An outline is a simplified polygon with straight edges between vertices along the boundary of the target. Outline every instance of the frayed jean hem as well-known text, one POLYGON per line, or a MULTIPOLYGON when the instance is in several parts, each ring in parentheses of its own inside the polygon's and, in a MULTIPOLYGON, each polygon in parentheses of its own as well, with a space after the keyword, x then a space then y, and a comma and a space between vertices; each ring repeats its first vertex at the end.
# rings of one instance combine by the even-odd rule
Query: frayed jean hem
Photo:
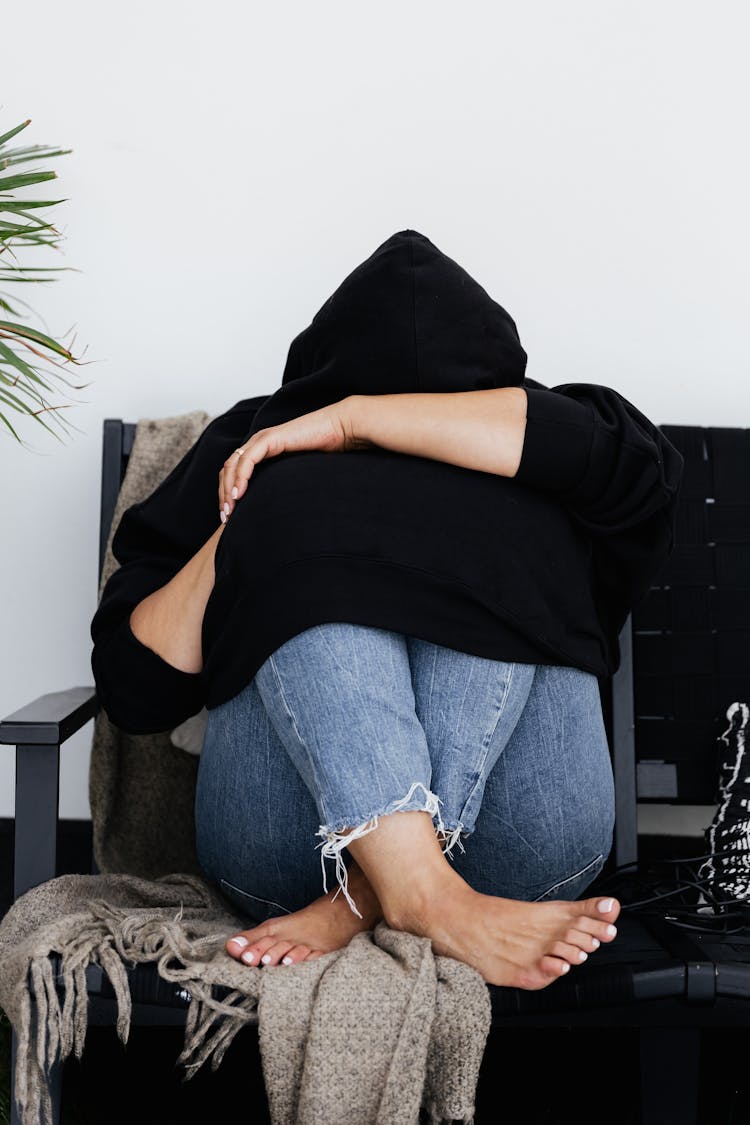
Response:
POLYGON ((342 890, 351 909, 358 917, 362 918, 348 890, 348 870, 342 855, 343 848, 377 828, 379 823, 379 817, 401 811, 425 811, 437 820, 436 832, 443 836, 442 851, 452 860, 451 850, 456 843, 464 851, 459 835, 466 832, 461 822, 453 830, 446 830, 440 809, 441 799, 421 782, 415 781, 404 798, 391 803, 388 807, 347 831, 348 822, 335 828, 330 825, 322 825, 315 835, 323 837, 323 842, 315 847, 321 848, 321 863, 324 893, 328 893, 325 865, 325 858, 336 858, 336 875, 339 887, 332 902, 342 890), (419 786, 424 792, 423 800, 413 796, 414 792, 419 786))

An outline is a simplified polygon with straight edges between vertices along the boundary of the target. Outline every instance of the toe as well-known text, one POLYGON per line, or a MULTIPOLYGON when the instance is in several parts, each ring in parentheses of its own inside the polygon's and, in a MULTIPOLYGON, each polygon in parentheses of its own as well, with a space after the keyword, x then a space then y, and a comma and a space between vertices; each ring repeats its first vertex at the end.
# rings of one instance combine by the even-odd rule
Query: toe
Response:
POLYGON ((278 943, 278 939, 267 935, 249 943, 240 953, 239 959, 243 962, 250 965, 258 966, 262 964, 262 956, 266 953, 269 948, 278 943))
POLYGON ((584 951, 590 954, 600 947, 600 939, 593 934, 580 929, 570 928, 564 936, 563 941, 584 951))
POLYGON ((238 960, 242 953, 250 943, 248 937, 243 934, 238 934, 227 940, 225 947, 226 951, 232 956, 238 960))
POLYGON ((295 943, 291 941, 276 941, 265 949, 260 958, 260 964, 269 966, 278 965, 282 958, 293 948, 295 943))
POLYGON ((310 947, 301 944, 291 947, 282 958, 281 963, 285 965, 298 963, 304 961, 311 951, 310 947))
POLYGON ((561 941, 555 942, 550 950, 550 954, 555 957, 563 959, 572 965, 577 965, 582 963, 587 959, 588 955, 585 950, 574 944, 568 943, 561 941))
POLYGON ((593 917, 585 916, 581 916, 575 920, 573 929, 583 931, 595 938, 600 942, 611 942, 615 937, 617 933, 617 928, 613 923, 609 923, 605 921, 597 921, 593 917))
POLYGON ((227 952, 234 957, 239 957, 249 946, 253 944, 261 937, 268 935, 267 923, 263 923, 256 926, 236 933, 228 939, 225 947, 227 952))
POLYGON ((619 901, 611 896, 596 896, 582 901, 576 905, 582 907, 581 912, 592 918, 599 920, 603 920, 607 923, 614 923, 620 912, 621 908, 619 901))
POLYGON ((570 963, 564 959, 549 955, 544 955, 539 962, 539 967, 543 973, 555 978, 565 975, 570 970, 570 963))

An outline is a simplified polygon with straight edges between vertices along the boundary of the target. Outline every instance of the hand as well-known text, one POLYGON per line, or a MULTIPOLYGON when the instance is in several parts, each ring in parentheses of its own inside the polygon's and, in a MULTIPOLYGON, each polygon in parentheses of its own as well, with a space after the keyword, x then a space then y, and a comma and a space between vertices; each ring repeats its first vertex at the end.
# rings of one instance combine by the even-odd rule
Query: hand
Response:
POLYGON ((233 513, 236 502, 244 495, 255 465, 265 458, 276 456, 282 453, 309 450, 318 450, 328 452, 342 452, 371 447, 375 444, 356 435, 354 428, 354 415, 351 407, 354 396, 349 396, 343 400, 275 426, 262 429, 253 434, 241 447, 243 452, 238 456, 236 450, 228 457, 219 473, 219 506, 222 523, 233 513))

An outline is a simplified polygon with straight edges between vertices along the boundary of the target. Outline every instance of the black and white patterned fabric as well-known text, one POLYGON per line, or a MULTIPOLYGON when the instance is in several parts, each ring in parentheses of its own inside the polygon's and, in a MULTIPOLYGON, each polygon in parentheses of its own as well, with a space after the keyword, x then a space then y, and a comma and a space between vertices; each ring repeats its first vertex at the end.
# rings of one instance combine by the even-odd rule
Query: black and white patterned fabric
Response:
POLYGON ((708 906, 708 911, 720 912, 723 904, 731 909, 733 903, 750 901, 750 748, 748 741, 750 722, 750 706, 743 702, 733 702, 725 712, 730 724, 718 739, 720 754, 718 787, 719 803, 711 823, 705 831, 708 856, 699 870, 698 877, 715 901, 715 906, 708 906))

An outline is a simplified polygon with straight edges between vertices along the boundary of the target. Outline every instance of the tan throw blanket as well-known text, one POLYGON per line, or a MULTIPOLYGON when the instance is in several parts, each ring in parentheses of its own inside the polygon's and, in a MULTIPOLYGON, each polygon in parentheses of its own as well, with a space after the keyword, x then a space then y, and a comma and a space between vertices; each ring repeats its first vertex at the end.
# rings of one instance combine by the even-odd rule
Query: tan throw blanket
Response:
MULTIPOLYGON (((49 1125, 51 1109, 46 1075, 53 1060, 83 1053, 87 1023, 86 965, 96 963, 106 972, 118 1000, 118 1037, 126 1043, 132 1010, 125 963, 155 961, 161 978, 180 983, 190 996, 181 1062, 190 1078, 207 1059, 216 1070, 235 1033, 249 1020, 257 1021, 264 1078, 272 1125, 416 1125, 423 1106, 431 1125, 473 1121, 476 1085, 491 1022, 490 992, 479 973, 456 959, 433 955, 430 940, 390 929, 385 923, 356 936, 347 947, 304 964, 255 968, 236 961, 223 948, 228 936, 249 924, 202 874, 195 855, 193 809, 198 758, 174 743, 168 734, 131 736, 112 725, 101 708, 95 720, 89 783, 96 859, 101 875, 62 875, 26 892, 0 921, 0 1001, 19 1039, 14 1086, 24 1125, 49 1125), (49 953, 61 954, 60 979, 54 980, 49 953), (212 998, 213 985, 232 989, 222 1002, 212 998)), ((125 508, 150 494, 192 445, 210 419, 203 411, 172 418, 140 421, 113 522, 114 530, 125 508)), ((99 592, 118 563, 111 557, 111 532, 99 592)))
POLYGON ((433 955, 429 940, 379 924, 374 931, 361 932, 343 949, 299 965, 256 968, 234 960, 224 950, 225 939, 243 923, 205 882, 187 874, 150 881, 124 875, 65 875, 30 890, 15 903, 0 924, 0 1001, 19 1037, 15 1083, 24 1125, 50 1125, 50 1106, 45 1074, 55 1057, 82 1056, 87 1026, 86 965, 94 961, 106 971, 118 999, 118 1037, 126 1044, 130 1020, 130 998, 124 962, 156 961, 160 976, 179 983, 191 995, 183 1050, 178 1059, 190 1078, 207 1059, 216 1070, 236 1032, 250 1019, 257 1019, 263 1074, 273 1125, 416 1125, 423 1104, 431 1124, 472 1123, 477 1079, 490 1024, 490 994, 479 973, 455 959, 433 955), (59 951, 64 998, 61 1006, 48 955, 59 951), (33 983, 38 1015, 33 1039, 28 980, 33 983), (233 989, 222 1003, 211 998, 212 984, 233 989))

